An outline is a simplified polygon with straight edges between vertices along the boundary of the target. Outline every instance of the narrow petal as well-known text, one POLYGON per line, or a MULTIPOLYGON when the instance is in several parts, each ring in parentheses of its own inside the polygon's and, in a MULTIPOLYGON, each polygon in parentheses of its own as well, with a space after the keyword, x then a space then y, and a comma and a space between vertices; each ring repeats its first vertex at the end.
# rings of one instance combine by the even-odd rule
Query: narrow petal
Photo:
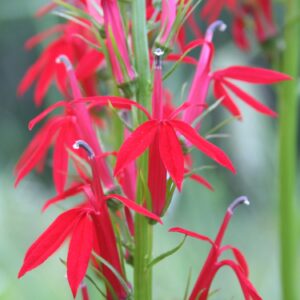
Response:
POLYGON ((145 208, 137 204, 132 200, 126 198, 122 196, 115 194, 111 194, 105 197, 106 200, 113 198, 119 201, 129 208, 140 214, 152 219, 162 224, 162 220, 156 215, 153 213, 152 213, 145 208))
POLYGON ((88 266, 93 246, 94 227, 91 221, 86 214, 76 225, 73 231, 72 236, 70 243, 67 260, 67 276, 74 298, 76 297, 77 292, 78 288, 82 281, 86 273, 88 266))
POLYGON ((214 246, 214 242, 208 237, 197 233, 192 231, 187 230, 179 227, 174 227, 169 229, 169 232, 174 232, 181 233, 194 238, 209 242, 212 246, 214 246))
POLYGON ((225 245, 227 246, 223 246, 220 250, 220 253, 222 253, 228 250, 231 250, 238 263, 243 271, 246 277, 247 276, 248 278, 249 274, 249 268, 246 260, 242 252, 238 249, 230 245, 225 245))
POLYGON ((135 101, 125 98, 114 96, 94 96, 92 97, 79 98, 71 102, 75 104, 79 102, 89 102, 94 103, 97 105, 107 105, 111 104, 111 105, 116 107, 120 106, 122 108, 126 108, 130 109, 133 106, 144 112, 148 119, 152 119, 148 111, 142 106, 135 101))
POLYGON ((179 142, 175 132, 172 126, 167 122, 161 124, 159 131, 159 147, 161 158, 167 170, 174 181, 179 190, 181 190, 182 183, 184 176, 184 158, 181 146, 179 142))
MULTIPOLYGON (((51 144, 53 138, 58 129, 62 126, 65 120, 61 119, 55 119, 55 122, 52 122, 51 124, 47 129, 44 136, 39 135, 39 142, 40 143, 36 144, 35 143, 36 149, 31 149, 34 150, 30 153, 28 153, 27 159, 21 167, 21 168, 17 170, 17 177, 15 182, 15 186, 17 186, 20 181, 30 172, 32 171, 32 170, 44 157, 51 144)), ((19 163, 18 166, 20 167, 19 163)))
POLYGON ((29 126, 28 124, 29 130, 32 130, 37 123, 38 123, 48 115, 54 110, 57 108, 62 107, 67 107, 68 105, 68 103, 64 101, 60 101, 48 107, 42 112, 29 122, 29 126))
POLYGON ((65 200, 65 199, 73 196, 81 192, 83 188, 84 183, 77 183, 75 185, 63 192, 48 200, 44 205, 42 209, 43 212, 50 206, 61 201, 65 200))
POLYGON ((70 145, 67 145, 68 137, 70 131, 69 128, 70 127, 68 123, 66 123, 60 130, 56 138, 53 155, 53 174, 54 184, 57 192, 60 193, 63 191, 67 180, 68 166, 68 156, 67 147, 70 145))
POLYGON ((41 264, 58 249, 63 242, 71 232, 74 226, 80 217, 81 213, 81 209, 77 208, 66 211, 58 216, 55 220, 34 243, 30 247, 25 255, 23 265, 19 271, 18 278, 22 277, 24 274, 40 265, 41 264))
POLYGON ((206 140, 197 133, 196 130, 186 123, 178 120, 173 120, 169 122, 174 126, 174 128, 177 130, 188 140, 196 147, 205 154, 214 160, 221 165, 227 168, 233 172, 235 173, 235 171, 234 167, 232 163, 226 154, 219 148, 206 140))
POLYGON ((214 75, 233 79, 247 82, 257 84, 270 84, 292 79, 291 77, 285 74, 281 73, 277 71, 262 68, 243 66, 234 66, 215 72, 214 75))
POLYGON ((206 187, 207 188, 212 191, 214 190, 212 186, 206 179, 201 176, 197 174, 192 174, 190 177, 190 178, 206 187))
POLYGON ((259 102, 253 97, 247 93, 242 90, 238 87, 230 82, 225 80, 221 81, 238 97, 243 101, 253 108, 259 112, 263 114, 268 115, 272 117, 276 117, 277 115, 278 114, 263 104, 259 102))
POLYGON ((220 81, 215 81, 214 86, 214 95, 216 99, 223 99, 221 105, 227 108, 232 115, 240 119, 241 119, 241 113, 239 109, 233 101, 229 94, 227 92, 222 85, 220 81))
POLYGON ((153 120, 144 123, 135 130, 127 139, 123 144, 120 149, 117 156, 117 160, 114 173, 116 174, 127 165, 141 155, 149 146, 153 140, 158 129, 158 122, 153 120))

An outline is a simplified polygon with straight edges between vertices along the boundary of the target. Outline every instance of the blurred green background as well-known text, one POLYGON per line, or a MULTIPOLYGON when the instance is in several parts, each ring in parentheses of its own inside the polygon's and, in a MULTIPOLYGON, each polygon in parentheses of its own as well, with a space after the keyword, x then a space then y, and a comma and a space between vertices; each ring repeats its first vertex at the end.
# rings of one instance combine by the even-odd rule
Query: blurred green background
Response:
MULTIPOLYGON (((27 248, 55 217, 59 211, 55 207, 42 215, 40 209, 45 200, 54 195, 54 190, 51 184, 51 172, 49 167, 43 175, 31 174, 14 190, 13 167, 33 134, 27 130, 28 121, 38 113, 32 102, 32 90, 19 100, 16 96, 16 88, 25 71, 38 55, 41 49, 37 48, 30 52, 24 51, 23 46, 26 39, 56 21, 56 16, 49 16, 41 20, 33 19, 34 11, 44 2, 40 0, 22 1, 13 0, 1 2, 0 19, 0 82, 1 100, 0 123, 0 298, 5 300, 72 299, 65 275, 65 268, 59 261, 59 257, 65 257, 66 249, 62 249, 42 266, 18 281, 17 274, 27 248)), ((277 184, 277 120, 261 116, 239 102, 244 112, 243 122, 237 121, 222 129, 222 133, 230 134, 229 139, 215 140, 231 157, 238 172, 235 176, 220 168, 201 172, 214 186, 216 192, 211 192, 191 181, 186 181, 182 193, 176 195, 163 226, 156 226, 154 254, 157 255, 175 246, 183 238, 178 234, 166 232, 170 226, 179 226, 214 237, 227 206, 236 196, 247 195, 251 202, 250 207, 240 207, 233 218, 226 235, 225 241, 239 248, 246 256, 250 269, 250 278, 264 299, 276 300, 280 298, 277 184)), ((154 299, 182 299, 190 270, 192 274, 192 284, 198 274, 210 247, 203 242, 189 238, 181 250, 154 268, 154 299)), ((216 34, 217 56, 214 65, 219 68, 231 65, 247 64, 264 65, 268 64, 259 56, 260 50, 256 45, 250 53, 242 53, 232 44, 229 32, 216 34)), ((243 299, 242 294, 232 271, 225 269, 218 274, 212 289, 221 289, 210 299, 243 299)), ((191 67, 183 66, 167 84, 175 95, 180 95, 182 83, 193 74, 191 67)), ((272 107, 276 107, 276 94, 273 88, 244 86, 253 94, 272 107)), ((203 132, 229 115, 221 108, 207 119, 203 128, 203 132)), ((56 100, 57 94, 52 90, 47 101, 56 100)), ((91 292, 100 299, 96 292, 91 287, 91 292)))

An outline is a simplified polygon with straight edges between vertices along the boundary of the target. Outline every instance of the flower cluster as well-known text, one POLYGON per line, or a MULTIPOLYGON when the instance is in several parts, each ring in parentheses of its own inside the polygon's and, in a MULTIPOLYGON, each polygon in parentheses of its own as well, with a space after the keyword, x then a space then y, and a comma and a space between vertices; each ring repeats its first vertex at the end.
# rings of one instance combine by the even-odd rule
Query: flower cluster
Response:
MULTIPOLYGON (((40 265, 54 253, 67 238, 71 237, 66 263, 68 281, 74 298, 89 269, 93 270, 105 283, 107 299, 126 299, 131 296, 131 285, 126 275, 124 264, 135 264, 145 258, 140 256, 136 221, 140 215, 146 218, 146 226, 153 227, 166 214, 176 188, 181 191, 185 179, 190 178, 210 189, 212 185, 198 174, 190 150, 195 148, 214 162, 234 173, 235 169, 228 155, 199 132, 204 115, 209 112, 208 95, 211 87, 216 101, 236 118, 241 118, 241 113, 236 102, 236 98, 244 102, 260 113, 275 117, 275 112, 238 86, 238 81, 253 84, 271 84, 290 79, 287 75, 271 70, 247 66, 236 66, 213 70, 214 50, 213 36, 216 29, 223 31, 226 27, 222 21, 214 21, 224 5, 234 13, 234 38, 243 49, 248 47, 244 32, 244 17, 250 15, 255 22, 257 36, 262 39, 268 35, 265 26, 273 24, 269 2, 251 1, 240 5, 235 1, 207 1, 201 15, 211 22, 203 38, 192 13, 198 1, 188 0, 173 1, 162 0, 160 4, 150 0, 145 1, 145 16, 147 25, 144 32, 148 46, 144 68, 152 71, 151 82, 141 82, 136 55, 140 49, 134 42, 133 14, 131 14, 131 4, 115 0, 60 1, 44 6, 37 14, 41 16, 53 10, 67 21, 38 34, 27 41, 26 47, 31 48, 51 37, 51 41, 37 60, 28 70, 19 86, 18 94, 23 94, 35 83, 34 99, 37 106, 42 105, 49 88, 53 83, 64 99, 54 103, 29 122, 29 130, 39 123, 44 122, 25 150, 16 166, 16 185, 33 170, 43 171, 49 150, 53 148, 52 170, 53 180, 57 195, 45 203, 43 210, 54 204, 76 195, 83 195, 83 201, 73 205, 58 216, 55 220, 30 247, 26 253, 19 277, 40 265), (174 62, 173 69, 180 63, 189 63, 196 67, 186 100, 176 106, 179 101, 164 85, 163 60, 174 62), (140 99, 138 91, 145 83, 149 91, 149 99, 140 99), (196 47, 202 47, 198 61, 187 54, 196 47), (187 30, 192 30, 195 40, 187 42, 187 30), (60 113, 53 114, 58 109, 62 109, 60 113)), ((229 207, 222 226, 215 242, 206 237, 178 228, 172 230, 206 240, 213 246, 189 299, 206 299, 214 276, 221 267, 228 266, 233 269, 239 280, 246 299, 261 299, 249 280, 247 264, 241 252, 231 246, 221 246, 221 241, 230 218, 237 203, 245 202, 243 197, 229 207), (226 250, 232 250, 237 261, 226 260, 218 261, 219 256, 226 250)), ((86 287, 82 292, 87 293, 86 287)))

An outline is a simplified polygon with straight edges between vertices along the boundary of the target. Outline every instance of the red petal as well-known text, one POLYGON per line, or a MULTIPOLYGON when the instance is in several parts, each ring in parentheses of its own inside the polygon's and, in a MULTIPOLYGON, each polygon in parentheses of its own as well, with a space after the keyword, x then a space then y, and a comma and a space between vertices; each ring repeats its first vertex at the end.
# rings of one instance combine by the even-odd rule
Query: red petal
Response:
POLYGON ((35 268, 41 264, 50 256, 55 252, 71 232, 74 226, 78 220, 82 212, 80 208, 76 208, 67 211, 58 216, 55 220, 44 232, 31 246, 28 250, 25 256, 23 264, 19 272, 18 277, 19 278, 29 271, 35 268))
POLYGON ((266 106, 257 101, 256 99, 239 88, 233 84, 225 80, 221 81, 238 97, 250 106, 259 112, 263 114, 275 117, 277 116, 276 112, 275 112, 266 106))
POLYGON ((235 172, 234 166, 226 154, 219 148, 206 140, 197 133, 196 130, 186 123, 178 120, 173 120, 169 122, 188 140, 196 147, 205 154, 217 162, 221 165, 227 168, 233 172, 235 172))
POLYGON ((161 158, 159 147, 159 138, 155 137, 153 142, 150 146, 149 152, 148 175, 148 184, 149 190, 151 194, 152 204, 152 210, 156 215, 161 215, 164 209, 166 202, 166 190, 167 172, 164 164, 161 158))
POLYGON ((135 101, 125 98, 114 96, 95 96, 91 97, 80 98, 71 102, 75 104, 79 102, 88 102, 95 103, 95 105, 107 105, 111 104, 113 106, 122 108, 129 109, 133 106, 138 108, 139 109, 144 112, 148 119, 151 119, 151 117, 147 110, 142 106, 135 101))
POLYGON ((50 106, 37 116, 29 122, 29 126, 28 124, 29 130, 32 130, 36 124, 46 117, 49 114, 54 110, 57 108, 62 107, 67 107, 68 105, 68 103, 64 101, 60 101, 50 106))
MULTIPOLYGON (((22 167, 19 162, 17 167, 21 169, 17 169, 17 177, 15 183, 16 187, 20 181, 37 165, 46 154, 47 151, 57 130, 62 126, 65 121, 61 118, 57 118, 51 122, 44 132, 44 135, 38 135, 38 140, 35 141, 34 145, 36 148, 34 149, 30 147, 32 151, 31 153, 26 152, 27 161, 24 161, 24 157, 22 156, 22 161, 24 163, 22 167)), ((34 144, 30 144, 31 147, 34 144)))
POLYGON ((292 79, 291 77, 285 74, 276 71, 263 68, 250 67, 246 66, 233 66, 216 72, 215 71, 214 75, 233 79, 257 84, 270 84, 292 79))
POLYGON ((67 131, 62 128, 57 136, 54 148, 53 159, 53 178, 55 187, 57 192, 60 193, 63 191, 66 183, 67 178, 68 164, 68 152, 67 152, 65 143, 66 139, 67 131))
POLYGON ((65 199, 75 195, 81 192, 83 188, 84 183, 78 183, 65 191, 50 199, 45 203, 42 209, 43 212, 50 206, 65 199))
POLYGON ((168 122, 164 122, 166 123, 161 124, 159 131, 159 147, 161 158, 167 170, 174 181, 179 190, 181 190, 182 183, 184 175, 184 158, 180 143, 179 142, 175 132, 172 126, 168 122))
POLYGON ((174 227, 169 229, 169 232, 175 232, 184 234, 191 237, 199 239, 205 241, 209 242, 212 246, 214 246, 214 242, 208 237, 197 233, 192 231, 187 230, 179 227, 174 227))
POLYGON ((237 261, 244 273, 248 278, 249 274, 249 268, 246 260, 244 256, 240 250, 230 245, 229 245, 222 247, 220 250, 220 252, 225 252, 223 251, 231 250, 237 261))
POLYGON ((137 204, 132 200, 126 198, 122 196, 115 194, 111 194, 105 197, 106 200, 113 198, 119 201, 129 208, 132 209, 138 213, 154 220, 162 224, 162 220, 156 215, 153 213, 152 213, 145 208, 137 204))
POLYGON ((153 140, 156 133, 158 129, 158 122, 153 120, 144 123, 135 130, 127 139, 123 144, 120 149, 117 156, 117 160, 114 173, 118 174, 125 166, 138 157, 147 149, 153 140))
POLYGON ((214 86, 214 95, 216 99, 219 99, 223 98, 222 102, 222 106, 226 107, 232 115, 240 119, 241 119, 241 113, 239 109, 233 101, 229 94, 227 92, 219 81, 215 81, 214 86))
MULTIPOLYGON (((197 65, 198 61, 194 58, 190 56, 185 56, 185 57, 181 59, 181 63, 182 62, 190 64, 197 65)), ((166 61, 177 61, 181 58, 182 54, 172 53, 173 54, 169 54, 166 58, 166 61)))
POLYGON ((93 242, 94 230, 93 225, 87 214, 79 221, 73 231, 72 236, 70 243, 67 260, 67 276, 74 298, 76 297, 78 287, 82 281, 86 273, 92 250, 93 246, 93 242))
POLYGON ((197 174, 193 174, 189 177, 192 179, 201 184, 207 188, 213 191, 214 190, 212 186, 206 179, 201 176, 197 174))

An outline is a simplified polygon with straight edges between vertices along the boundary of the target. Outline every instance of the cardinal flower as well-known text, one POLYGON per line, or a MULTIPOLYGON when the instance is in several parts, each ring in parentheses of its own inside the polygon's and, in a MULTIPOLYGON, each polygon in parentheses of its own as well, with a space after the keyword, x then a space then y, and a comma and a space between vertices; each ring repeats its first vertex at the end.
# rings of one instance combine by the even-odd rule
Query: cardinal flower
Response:
POLYGON ((231 80, 236 80, 249 83, 258 84, 272 84, 292 79, 291 77, 282 73, 275 71, 261 68, 244 66, 232 66, 215 72, 211 75, 214 81, 214 94, 217 99, 223 98, 222 105, 228 109, 232 115, 237 117, 241 117, 241 114, 232 97, 228 92, 229 90, 234 94, 241 100, 250 106, 257 111, 263 114, 268 115, 273 117, 277 115, 277 114, 265 105, 261 103, 256 99, 252 96, 241 89, 238 86, 231 82, 231 80))
MULTIPOLYGON (((156 159, 160 159, 164 167, 169 173, 171 177, 179 189, 181 189, 184 173, 184 156, 178 135, 182 135, 186 139, 193 145, 209 157, 218 163, 234 172, 234 168, 230 160, 224 152, 220 149, 200 136, 188 123, 175 118, 186 106, 185 104, 178 108, 170 116, 163 116, 160 111, 155 108, 161 104, 154 104, 152 116, 149 120, 141 124, 125 141, 118 152, 115 170, 115 174, 117 174, 132 161, 138 157, 149 148, 155 153, 156 159)), ((155 96, 152 98, 155 100, 155 96)))
POLYGON ((181 233, 210 243, 211 245, 211 249, 194 286, 191 294, 189 298, 191 300, 204 300, 208 299, 210 288, 213 280, 217 273, 221 268, 226 266, 233 270, 238 279, 243 293, 246 300, 262 300, 262 297, 258 293, 252 284, 249 279, 249 269, 246 260, 240 250, 230 245, 222 246, 222 241, 228 225, 235 209, 238 205, 243 204, 249 205, 249 200, 243 196, 236 199, 228 208, 222 224, 216 237, 215 241, 211 240, 209 237, 201 235, 195 232, 180 228, 172 228, 168 231, 181 233), (223 253, 228 250, 232 251, 235 259, 222 259, 220 258, 223 253))
POLYGON ((52 82, 56 79, 57 86, 64 95, 68 95, 67 88, 67 76, 66 71, 63 66, 57 65, 56 60, 59 55, 63 53, 69 57, 76 65, 76 75, 88 96, 96 94, 95 79, 95 73, 100 64, 103 63, 104 55, 97 50, 89 48, 85 42, 74 36, 80 35, 91 41, 92 38, 87 28, 85 28, 73 22, 69 22, 63 25, 56 26, 43 32, 33 37, 26 42, 26 48, 30 49, 40 43, 53 34, 59 34, 59 36, 46 47, 41 55, 33 65, 28 70, 22 80, 18 88, 18 94, 23 95, 36 80, 37 80, 34 97, 36 105, 41 105, 42 101, 46 94, 52 82))
MULTIPOLYGON (((81 147, 88 152, 90 164, 91 164, 93 177, 91 187, 87 185, 77 185, 63 195, 56 197, 55 201, 48 202, 47 206, 62 200, 67 196, 74 195, 80 191, 85 191, 87 202, 75 208, 69 210, 61 214, 56 219, 35 242, 31 245, 26 254, 18 276, 21 277, 26 273, 37 267, 50 257, 70 235, 71 237, 67 259, 67 276, 72 293, 75 299, 78 288, 86 273, 91 256, 93 250, 110 264, 123 276, 123 270, 121 266, 115 235, 110 219, 106 201, 113 198, 139 213, 156 221, 162 222, 157 216, 138 205, 133 201, 116 194, 105 196, 100 182, 99 173, 100 172, 94 152, 88 144, 82 141, 77 141, 74 147, 77 148, 81 147)), ((127 294, 119 280, 113 272, 105 266, 101 266, 101 270, 113 289, 119 299, 126 299, 127 294)), ((112 293, 107 286, 107 299, 112 299, 112 293)))
MULTIPOLYGON (((108 188, 112 186, 113 182, 101 148, 92 125, 92 121, 90 117, 87 109, 83 103, 78 103, 74 105, 69 101, 59 101, 48 108, 35 118, 29 124, 29 129, 31 129, 39 122, 55 109, 61 107, 65 108, 64 113, 60 116, 51 117, 40 130, 31 142, 23 154, 16 167, 16 176, 17 174, 16 185, 21 180, 33 169, 41 164, 45 158, 47 152, 54 141, 53 177, 56 188, 58 192, 62 191, 66 183, 68 166, 68 149, 72 149, 73 144, 78 138, 83 138, 91 144, 99 157, 103 158, 99 160, 101 171, 101 179, 108 188)), ((74 99, 82 97, 77 79, 71 63, 66 55, 60 55, 58 61, 64 63, 71 87, 74 99)))

